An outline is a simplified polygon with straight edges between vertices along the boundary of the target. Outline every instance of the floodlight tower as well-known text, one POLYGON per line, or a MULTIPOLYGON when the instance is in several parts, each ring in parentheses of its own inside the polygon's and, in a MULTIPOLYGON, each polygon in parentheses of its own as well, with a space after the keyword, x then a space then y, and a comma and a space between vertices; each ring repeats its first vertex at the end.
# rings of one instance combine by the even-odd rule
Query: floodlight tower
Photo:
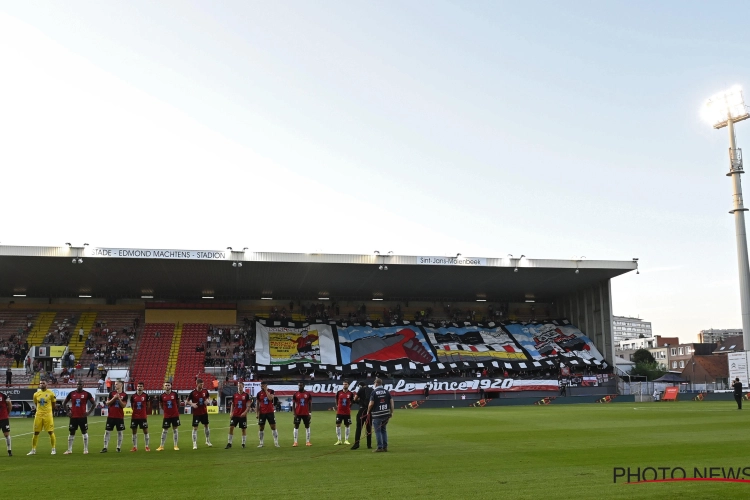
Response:
POLYGON ((748 111, 744 103, 742 89, 737 85, 728 90, 718 93, 707 100, 703 109, 703 115, 716 130, 727 126, 729 134, 729 148, 730 170, 726 175, 732 178, 733 194, 733 208, 729 213, 734 215, 739 274, 743 337, 745 349, 749 349, 750 343, 750 267, 748 263, 748 252, 744 212, 748 210, 743 205, 740 175, 744 174, 741 149, 736 147, 734 127, 734 123, 750 118, 748 111))

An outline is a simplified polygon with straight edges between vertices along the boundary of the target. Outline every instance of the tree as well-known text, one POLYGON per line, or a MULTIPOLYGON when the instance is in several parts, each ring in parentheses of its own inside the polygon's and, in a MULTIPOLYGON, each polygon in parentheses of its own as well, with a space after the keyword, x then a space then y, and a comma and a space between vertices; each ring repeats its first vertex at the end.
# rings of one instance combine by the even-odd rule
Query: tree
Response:
POLYGON ((641 362, 636 364, 630 371, 630 375, 637 376, 645 376, 649 382, 650 381, 654 380, 664 375, 666 372, 664 369, 660 368, 660 365, 654 361, 653 363, 645 362, 641 362))
POLYGON ((650 351, 642 348, 634 352, 631 359, 635 364, 646 363, 652 364, 655 363, 655 359, 650 351))

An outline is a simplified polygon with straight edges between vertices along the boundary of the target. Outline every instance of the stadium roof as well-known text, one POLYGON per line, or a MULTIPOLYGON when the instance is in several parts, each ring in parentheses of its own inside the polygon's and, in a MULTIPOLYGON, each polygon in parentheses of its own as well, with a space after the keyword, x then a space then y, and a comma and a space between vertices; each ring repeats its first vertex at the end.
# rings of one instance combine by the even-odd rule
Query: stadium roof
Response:
POLYGON ((77 297, 84 295, 101 298, 139 298, 145 295, 160 299, 200 300, 203 295, 225 300, 258 299, 262 298, 314 300, 321 297, 344 301, 380 298, 387 300, 512 301, 534 300, 544 302, 587 288, 638 268, 636 261, 566 260, 514 258, 430 257, 386 255, 288 254, 223 250, 216 251, 94 248, 90 247, 38 247, 0 246, 0 296, 25 295, 29 297, 77 297))

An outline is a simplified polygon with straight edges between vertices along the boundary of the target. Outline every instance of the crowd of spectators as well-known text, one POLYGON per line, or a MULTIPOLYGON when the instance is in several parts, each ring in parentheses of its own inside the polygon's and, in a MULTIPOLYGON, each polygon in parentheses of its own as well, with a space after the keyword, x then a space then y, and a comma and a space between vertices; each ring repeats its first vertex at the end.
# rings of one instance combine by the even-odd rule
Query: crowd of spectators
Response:
POLYGON ((136 338, 135 331, 135 325, 130 327, 126 327, 119 331, 109 328, 105 322, 101 322, 96 324, 93 330, 88 336, 85 342, 85 353, 93 355, 93 359, 97 364, 100 363, 111 365, 120 365, 128 363, 132 354, 136 338))
POLYGON ((233 378, 237 376, 242 377, 246 376, 255 362, 255 352, 253 348, 255 341, 254 325, 243 322, 244 326, 233 325, 227 326, 217 326, 209 325, 206 335, 206 342, 196 345, 196 351, 205 353, 204 365, 208 367, 222 367, 228 376, 233 378))
POLYGON ((16 333, 15 334, 11 334, 6 338, 0 336, 0 357, 5 358, 8 365, 15 362, 16 369, 20 367, 29 350, 29 345, 27 341, 23 340, 23 335, 16 333))

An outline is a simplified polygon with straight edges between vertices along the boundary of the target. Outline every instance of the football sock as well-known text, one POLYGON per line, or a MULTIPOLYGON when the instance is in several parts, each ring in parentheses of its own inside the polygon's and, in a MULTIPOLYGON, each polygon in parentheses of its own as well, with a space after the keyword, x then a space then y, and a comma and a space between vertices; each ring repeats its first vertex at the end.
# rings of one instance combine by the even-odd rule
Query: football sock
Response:
POLYGON ((176 448, 178 445, 178 431, 177 429, 173 429, 173 444, 176 448))
POLYGON ((165 429, 162 431, 161 440, 161 447, 163 447, 166 441, 167 435, 167 429, 165 429))
POLYGON ((233 436, 232 434, 228 434, 228 438, 227 442, 228 444, 232 444, 233 440, 233 436))
POLYGON ((72 450, 74 439, 74 435, 69 435, 68 438, 68 452, 72 452, 72 450))
POLYGON ((118 431, 117 436, 117 447, 119 450, 122 446, 124 436, 122 431, 118 431))
POLYGON ((245 445, 246 443, 247 436, 246 435, 242 435, 242 445, 245 445))
POLYGON ((137 434, 133 434, 132 437, 132 443, 134 448, 136 448, 138 443, 138 441, 137 434))
POLYGON ((150 434, 144 434, 144 439, 146 448, 147 447, 149 447, 150 443, 150 434))
POLYGON ((310 428, 306 428, 306 441, 309 442, 310 442, 311 429, 310 428))
POLYGON ((204 433, 206 440, 210 442, 210 429, 206 427, 205 429, 204 427, 204 433))
POLYGON ((348 442, 350 435, 350 428, 348 427, 346 427, 345 432, 345 440, 347 440, 348 442))
POLYGON ((192 442, 194 446, 197 446, 197 436, 198 434, 196 429, 193 429, 192 434, 192 442))
POLYGON ((296 427, 293 431, 294 444, 295 443, 297 443, 298 439, 298 430, 296 427))
POLYGON ((89 438, 89 434, 87 433, 83 434, 84 451, 88 451, 89 438))
POLYGON ((104 447, 105 449, 108 448, 110 439, 110 436, 111 432, 109 431, 105 431, 104 440, 104 447))
POLYGON ((259 434, 259 444, 263 445, 264 443, 264 431, 259 431, 258 436, 259 434))
POLYGON ((56 448, 56 435, 52 432, 48 434, 50 435, 51 448, 56 448))
POLYGON ((275 445, 276 444, 278 444, 278 434, 277 430, 272 430, 272 433, 275 445))
POLYGON ((39 437, 38 434, 34 434, 32 438, 32 449, 36 449, 39 437))
POLYGON ((341 429, 340 427, 336 427, 336 434, 338 441, 341 441, 341 429))
POLYGON ((11 449, 11 439, 10 435, 6 436, 5 437, 6 447, 9 452, 11 449))

